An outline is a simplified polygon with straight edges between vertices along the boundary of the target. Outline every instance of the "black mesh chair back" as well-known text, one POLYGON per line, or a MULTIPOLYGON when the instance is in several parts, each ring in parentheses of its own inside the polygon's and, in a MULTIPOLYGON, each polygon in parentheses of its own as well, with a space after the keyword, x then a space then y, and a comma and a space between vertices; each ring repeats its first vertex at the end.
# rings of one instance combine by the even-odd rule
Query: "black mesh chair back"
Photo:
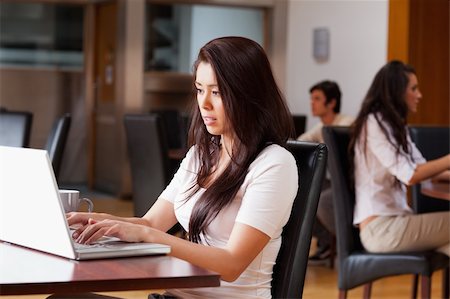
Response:
POLYGON ((289 220, 283 230, 282 237, 282 244, 273 270, 272 293, 272 298, 302 298, 303 289, 312 234, 312 230, 317 208, 322 184, 325 173, 327 157, 327 147, 323 144, 295 141, 288 141, 287 147, 295 157, 297 163, 299 178, 299 189, 293 205, 292 211, 289 220))
MULTIPOLYGON (((426 160, 432 160, 444 156, 450 152, 450 127, 426 126, 410 126, 410 131, 411 137, 413 141, 426 160)), ((419 183, 411 187, 412 203, 416 213, 423 213, 439 211, 446 211, 450 210, 450 201, 442 200, 426 196, 421 193, 421 187, 419 183)))
POLYGON ((144 215, 157 199, 168 183, 170 178, 168 169, 169 165, 168 150, 166 135, 164 131, 161 118, 155 114, 141 114, 137 115, 124 115, 124 122, 131 173, 134 210, 134 214, 139 217, 144 215))
POLYGON ((21 147, 29 147, 30 138, 33 116, 32 112, 20 111, 12 111, 8 110, 4 109, 0 109, 0 145, 6 146, 21 147))
POLYGON ((350 127, 330 127, 324 126, 323 131, 324 140, 329 149, 329 169, 331 177, 335 218, 338 257, 339 261, 338 278, 339 298, 346 298, 347 291, 361 285, 365 285, 364 297, 370 299, 371 285, 374 280, 384 277, 403 274, 414 274, 412 298, 416 298, 417 284, 417 275, 421 275, 422 283, 422 298, 429 298, 431 290, 431 274, 436 270, 448 268, 449 258, 445 255, 434 251, 418 252, 384 253, 370 253, 364 250, 359 237, 359 230, 353 226, 353 216, 355 197, 351 182, 348 149, 350 138, 350 127))
POLYGON ((53 125, 47 139, 45 147, 47 151, 53 167, 56 179, 57 177, 58 179, 63 156, 68 137, 71 124, 71 114, 65 114, 56 120, 53 125))

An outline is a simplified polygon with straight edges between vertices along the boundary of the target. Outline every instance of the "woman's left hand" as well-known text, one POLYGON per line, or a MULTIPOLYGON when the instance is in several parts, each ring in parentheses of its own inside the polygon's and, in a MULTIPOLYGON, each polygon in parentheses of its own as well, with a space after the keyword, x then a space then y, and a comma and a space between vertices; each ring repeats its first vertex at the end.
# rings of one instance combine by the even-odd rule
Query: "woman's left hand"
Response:
POLYGON ((82 229, 77 230, 73 237, 77 243, 86 244, 90 244, 98 240, 103 236, 116 237, 123 241, 130 242, 144 242, 150 240, 147 240, 151 233, 152 229, 146 226, 117 220, 104 220, 98 221, 90 218, 88 222, 82 229))

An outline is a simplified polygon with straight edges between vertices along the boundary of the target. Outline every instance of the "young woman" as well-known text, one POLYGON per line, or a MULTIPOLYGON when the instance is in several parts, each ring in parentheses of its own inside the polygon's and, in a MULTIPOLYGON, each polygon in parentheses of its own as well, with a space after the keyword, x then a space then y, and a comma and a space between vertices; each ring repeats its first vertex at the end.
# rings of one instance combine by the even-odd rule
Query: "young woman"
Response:
POLYGON ((171 245, 171 255, 219 273, 222 279, 221 287, 177 290, 168 290, 170 294, 178 297, 213 298, 270 298, 272 271, 281 243, 281 232, 288 219, 298 187, 297 169, 295 159, 283 146, 289 137, 292 129, 290 113, 272 75, 270 64, 261 46, 255 42, 241 37, 225 37, 210 41, 201 49, 194 67, 197 105, 195 109, 189 139, 191 147, 174 177, 152 208, 141 218, 121 218, 106 214, 78 213, 67 214, 69 225, 80 223, 84 225, 72 235, 79 243, 90 243, 105 235, 114 236, 126 241, 151 242, 171 245), (178 221, 188 233, 189 241, 165 233, 178 221))
POLYGON ((426 179, 449 179, 450 154, 432 161, 426 161, 410 138, 406 124, 408 113, 416 111, 418 103, 422 96, 419 90, 417 77, 413 68, 399 61, 392 61, 383 66, 376 75, 369 89, 353 127, 353 134, 350 144, 353 155, 356 204, 354 214, 354 224, 359 226, 362 244, 369 252, 391 252, 428 250, 435 249, 450 256, 450 212, 442 212, 423 214, 413 214, 407 203, 406 187, 420 182, 426 179))

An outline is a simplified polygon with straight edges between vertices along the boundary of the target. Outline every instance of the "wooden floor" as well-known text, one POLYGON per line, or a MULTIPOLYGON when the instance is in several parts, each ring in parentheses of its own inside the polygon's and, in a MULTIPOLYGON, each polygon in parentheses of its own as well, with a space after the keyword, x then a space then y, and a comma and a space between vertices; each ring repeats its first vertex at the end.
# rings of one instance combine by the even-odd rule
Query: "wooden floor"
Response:
MULTIPOLYGON (((308 266, 303 295, 304 299, 315 298, 337 298, 338 294, 337 289, 337 273, 335 269, 331 269, 325 266, 308 266)), ((374 283, 372 289, 372 299, 383 298, 387 299, 410 298, 410 291, 412 275, 402 275, 379 280, 374 283)), ((125 216, 132 216, 132 203, 128 200, 122 200, 112 199, 106 196, 98 195, 93 198, 95 211, 111 213, 116 215, 125 216)), ((147 298, 148 294, 156 290, 145 290, 143 291, 114 292, 100 293, 106 295, 130 299, 142 299, 147 298)), ((438 272, 433 275, 432 294, 432 298, 441 298, 442 273, 438 272)), ((10 299, 14 298, 23 299, 36 299, 45 298, 49 295, 30 295, 28 296, 1 296, 1 298, 10 299)), ((362 298, 362 286, 348 292, 348 299, 362 298)), ((312 248, 315 244, 313 239, 312 248)))

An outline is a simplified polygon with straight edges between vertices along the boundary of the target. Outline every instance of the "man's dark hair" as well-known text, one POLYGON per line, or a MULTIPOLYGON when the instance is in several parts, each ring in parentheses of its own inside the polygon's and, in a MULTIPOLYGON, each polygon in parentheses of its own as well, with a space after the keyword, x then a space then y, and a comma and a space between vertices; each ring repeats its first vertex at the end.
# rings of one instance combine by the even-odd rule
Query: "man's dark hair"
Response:
POLYGON ((330 103, 334 98, 336 100, 336 104, 333 110, 336 114, 340 112, 341 100, 341 92, 339 87, 337 83, 333 81, 326 80, 318 83, 311 87, 309 91, 310 91, 311 94, 314 90, 319 90, 323 92, 326 98, 326 103, 330 103))

